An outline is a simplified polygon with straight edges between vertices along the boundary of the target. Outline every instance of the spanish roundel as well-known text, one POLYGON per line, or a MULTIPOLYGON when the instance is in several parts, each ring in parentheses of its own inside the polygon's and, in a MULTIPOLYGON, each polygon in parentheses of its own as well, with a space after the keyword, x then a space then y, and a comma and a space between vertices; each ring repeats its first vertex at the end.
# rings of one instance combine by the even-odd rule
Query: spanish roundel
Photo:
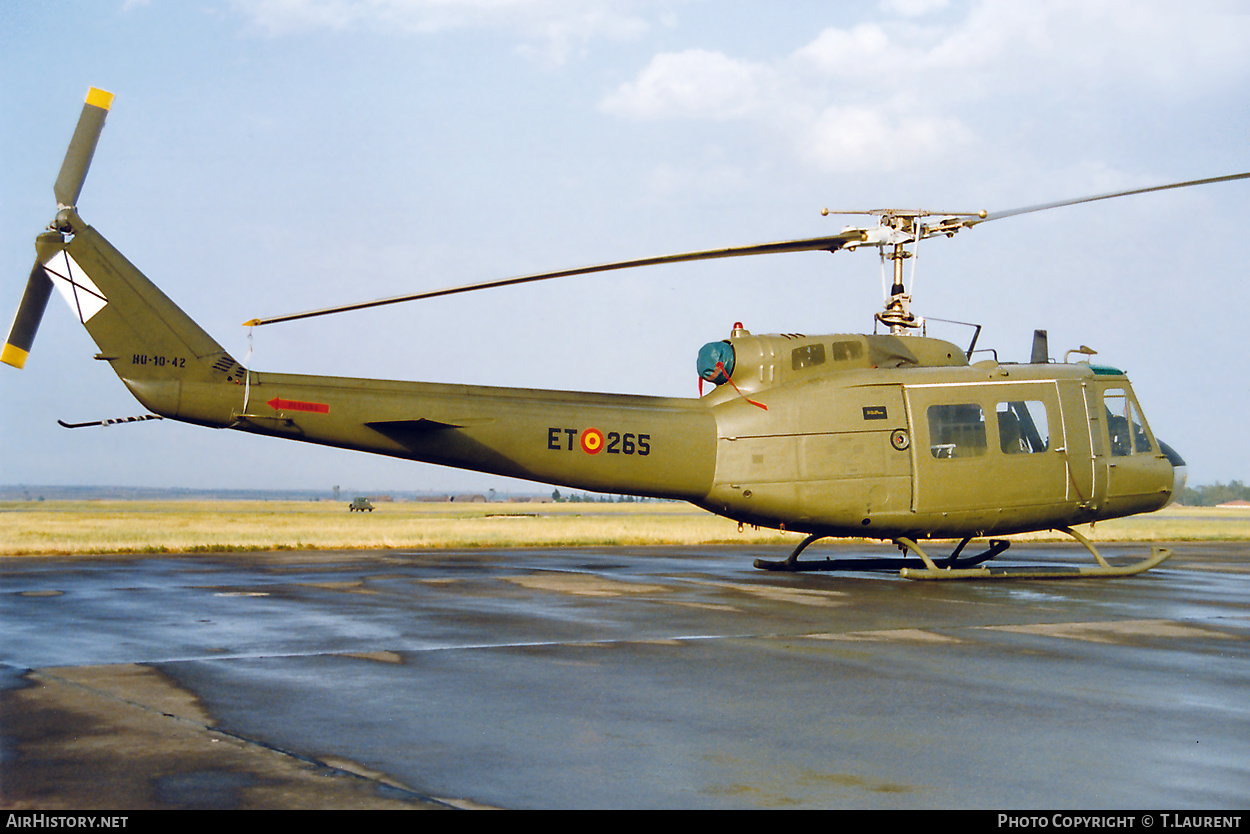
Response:
POLYGON ((580 441, 582 449, 589 454, 596 454, 603 448, 604 440, 603 435, 598 429, 592 428, 588 428, 582 432, 580 441))

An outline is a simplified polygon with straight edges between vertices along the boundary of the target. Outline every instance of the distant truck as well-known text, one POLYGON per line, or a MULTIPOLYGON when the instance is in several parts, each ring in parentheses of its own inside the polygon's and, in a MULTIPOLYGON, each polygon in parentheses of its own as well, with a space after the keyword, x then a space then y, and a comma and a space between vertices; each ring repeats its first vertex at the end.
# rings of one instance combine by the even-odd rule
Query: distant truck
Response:
POLYGON ((367 497, 361 496, 353 499, 349 506, 349 511, 373 512, 374 506, 367 497))

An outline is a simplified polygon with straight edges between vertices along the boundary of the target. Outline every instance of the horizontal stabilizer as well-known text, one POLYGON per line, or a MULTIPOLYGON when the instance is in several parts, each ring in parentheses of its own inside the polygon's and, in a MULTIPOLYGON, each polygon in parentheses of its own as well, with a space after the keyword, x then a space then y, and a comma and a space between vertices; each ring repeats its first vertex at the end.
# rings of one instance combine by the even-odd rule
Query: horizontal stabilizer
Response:
POLYGON ((444 430, 462 428, 462 425, 420 418, 416 420, 386 421, 371 422, 364 424, 398 443, 404 444, 417 437, 444 430))
POLYGON ((458 418, 453 422, 420 418, 415 420, 381 421, 369 422, 364 425, 403 445, 409 446, 414 442, 427 440, 431 435, 442 431, 477 427, 495 422, 495 417, 470 417, 458 418))

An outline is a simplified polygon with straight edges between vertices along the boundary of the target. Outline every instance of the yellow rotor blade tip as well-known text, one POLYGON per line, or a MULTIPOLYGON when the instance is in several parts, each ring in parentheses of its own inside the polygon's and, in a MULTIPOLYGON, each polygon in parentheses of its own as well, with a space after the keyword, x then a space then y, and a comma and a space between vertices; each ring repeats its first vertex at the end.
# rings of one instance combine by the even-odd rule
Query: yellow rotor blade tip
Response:
POLYGON ((6 343, 0 353, 0 362, 7 364, 20 369, 24 367, 28 356, 28 352, 11 344, 6 343))
POLYGON ((100 108, 105 110, 109 110, 115 94, 93 87, 91 87, 86 97, 86 103, 100 108))

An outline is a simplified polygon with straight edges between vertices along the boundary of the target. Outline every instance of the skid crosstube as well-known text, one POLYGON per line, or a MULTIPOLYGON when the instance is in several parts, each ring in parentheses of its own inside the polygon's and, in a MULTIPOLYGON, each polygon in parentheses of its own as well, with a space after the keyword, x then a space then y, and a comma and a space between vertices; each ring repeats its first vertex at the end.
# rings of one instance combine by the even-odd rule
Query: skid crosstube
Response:
MULTIPOLYGON (((825 536, 818 534, 811 534, 801 542, 786 559, 780 561, 757 559, 753 563, 756 569, 785 572, 834 571, 864 571, 905 570, 911 562, 905 558, 889 557, 846 559, 827 559, 816 561, 799 561, 798 556, 808 545, 825 536)), ((969 569, 993 558, 1010 547, 1010 541, 994 539, 990 541, 989 548, 979 555, 960 559, 960 554, 965 546, 972 540, 968 537, 962 540, 949 557, 935 561, 923 554, 926 566, 935 569, 969 569)), ((904 540, 895 540, 901 550, 917 552, 914 548, 903 544, 904 540)))

